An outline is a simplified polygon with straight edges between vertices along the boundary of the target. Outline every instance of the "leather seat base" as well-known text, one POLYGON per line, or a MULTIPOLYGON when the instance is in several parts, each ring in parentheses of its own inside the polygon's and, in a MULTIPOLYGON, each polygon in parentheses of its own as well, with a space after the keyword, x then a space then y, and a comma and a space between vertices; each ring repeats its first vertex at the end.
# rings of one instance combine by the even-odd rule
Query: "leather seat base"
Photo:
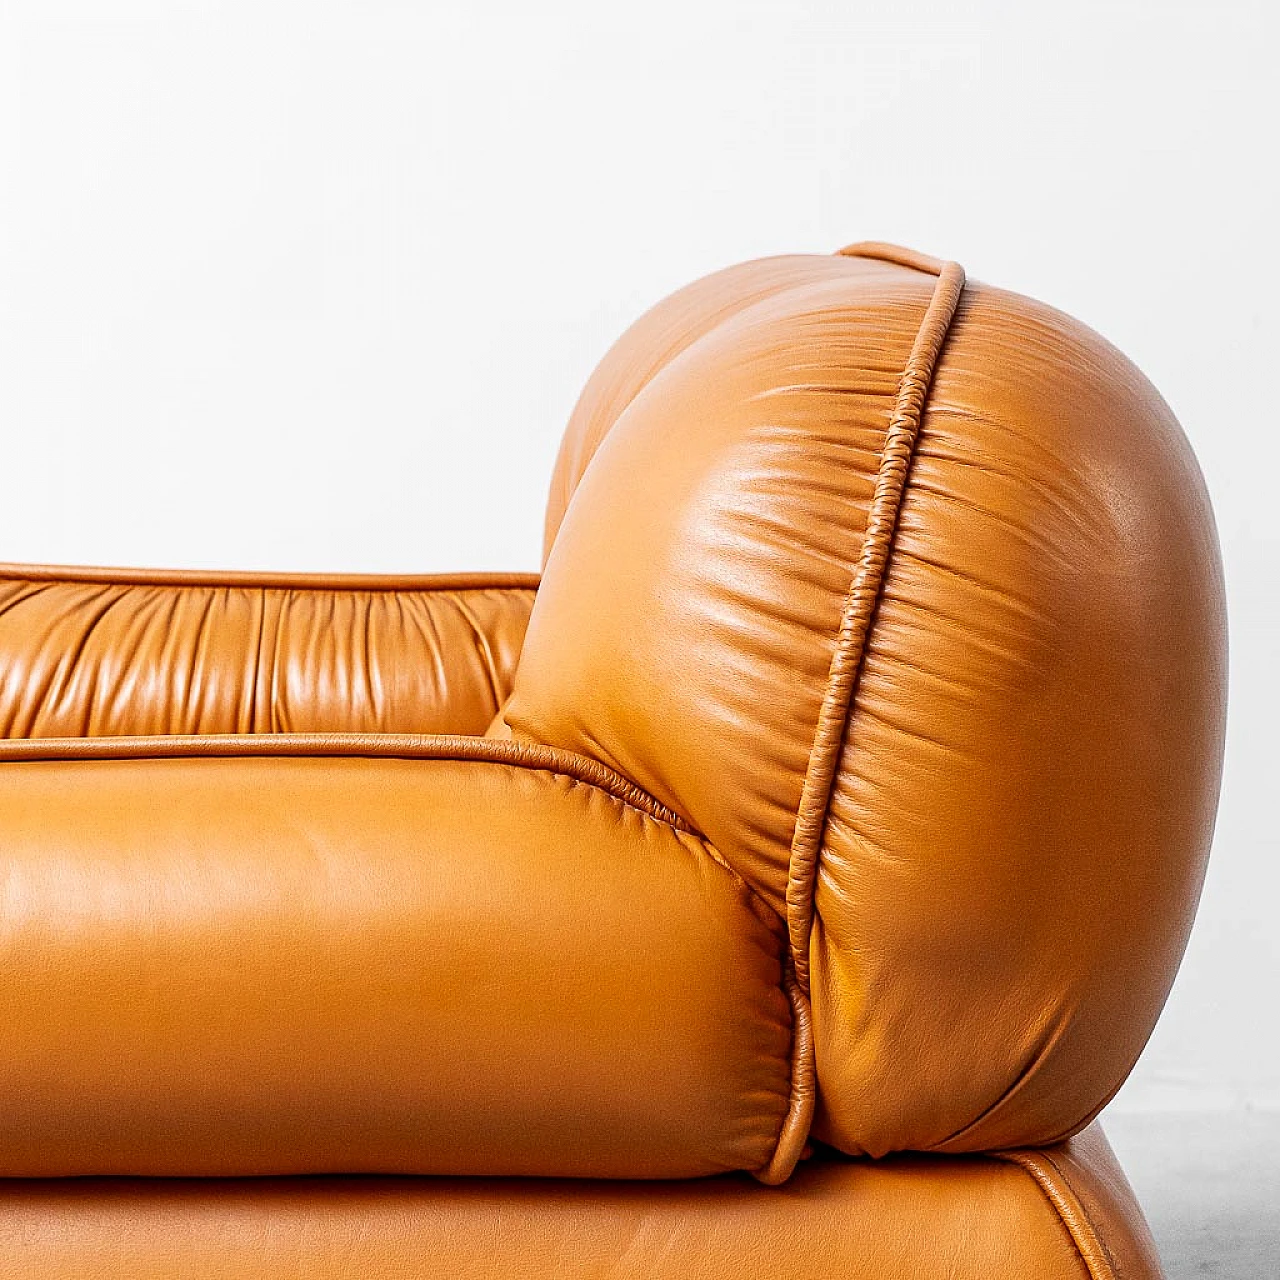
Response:
POLYGON ((618 1182, 522 1179, 350 1178, 156 1180, 98 1179, 0 1182, 0 1274, 7 1278, 109 1280, 199 1275, 209 1280, 275 1280, 400 1277, 436 1274, 469 1280, 496 1277, 664 1277, 757 1280, 799 1275, 814 1280, 961 1280, 1035 1276, 1047 1280, 1140 1280, 1161 1275, 1150 1233, 1098 1127, 1058 1147, 986 1157, 896 1157, 873 1163, 822 1155, 807 1161, 782 1188, 764 1188, 743 1174, 679 1182, 618 1182))

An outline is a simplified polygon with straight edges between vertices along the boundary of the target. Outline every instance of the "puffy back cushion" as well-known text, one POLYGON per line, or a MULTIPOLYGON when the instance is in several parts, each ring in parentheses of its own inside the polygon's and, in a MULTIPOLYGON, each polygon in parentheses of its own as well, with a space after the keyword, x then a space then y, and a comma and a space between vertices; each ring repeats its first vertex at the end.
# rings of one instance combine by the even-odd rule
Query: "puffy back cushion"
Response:
POLYGON ((553 482, 546 563, 506 718, 516 735, 596 756, 686 817, 789 923, 796 978, 812 1002, 819 1136, 853 1153, 911 1149, 969 1150, 1052 1140, 1082 1127, 1129 1072, 1163 1002, 1191 922, 1211 830, 1221 752, 1225 657, 1222 584, 1211 515, 1196 464, 1167 406, 1129 362, 1097 336, 1049 307, 964 280, 959 268, 879 246, 859 246, 837 256, 769 259, 717 274, 659 304, 606 356, 573 416, 553 482))
POLYGON ((518 736, 565 743, 607 761, 695 822, 779 911, 784 908, 791 839, 843 602, 862 540, 888 418, 934 279, 877 261, 816 257, 769 260, 721 273, 662 304, 612 351, 590 384, 564 444, 555 487, 574 492, 549 554, 507 717, 518 736))
POLYGON ((0 738, 295 733, 402 733, 475 734, 483 731, 508 693, 537 583, 530 575, 477 575, 422 577, 231 574, 0 565, 0 738))

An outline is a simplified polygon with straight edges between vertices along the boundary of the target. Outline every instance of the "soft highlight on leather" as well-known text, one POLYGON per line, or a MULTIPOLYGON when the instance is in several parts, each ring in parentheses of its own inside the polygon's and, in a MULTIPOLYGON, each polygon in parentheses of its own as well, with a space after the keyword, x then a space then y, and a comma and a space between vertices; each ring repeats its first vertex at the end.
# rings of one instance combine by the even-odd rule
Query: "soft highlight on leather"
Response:
POLYGON ((516 736, 595 756, 644 787, 700 830, 779 912, 784 911, 793 831, 844 600, 860 548, 900 379, 934 290, 933 278, 879 261, 836 257, 779 259, 728 272, 665 302, 605 359, 604 373, 621 364, 647 370, 650 336, 662 319, 663 350, 678 348, 602 433, 593 419, 576 413, 565 443, 601 436, 577 485, 546 562, 506 717, 516 736))

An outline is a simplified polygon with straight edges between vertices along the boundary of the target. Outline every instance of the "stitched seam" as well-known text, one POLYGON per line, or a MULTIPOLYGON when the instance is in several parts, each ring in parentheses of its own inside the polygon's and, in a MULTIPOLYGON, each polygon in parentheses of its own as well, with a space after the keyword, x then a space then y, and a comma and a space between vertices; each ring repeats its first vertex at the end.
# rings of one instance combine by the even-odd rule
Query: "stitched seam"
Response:
POLYGON ((1071 1190, 1070 1181, 1060 1167, 1047 1152, 1032 1153, 1016 1151, 991 1153, 991 1158, 1020 1167, 1038 1186, 1070 1237, 1084 1270, 1091 1280, 1121 1280, 1110 1253, 1080 1200, 1071 1190), (1042 1160, 1062 1183, 1061 1187, 1042 1165, 1042 1160), (1090 1259, 1098 1259, 1098 1266, 1090 1259))
POLYGON ((1124 1084, 1133 1068, 1132 1062, 1120 1079, 1108 1092, 1101 1102, 1095 1106, 1079 1121, 1064 1127, 1056 1135, 1040 1144, 1044 1146, 1052 1146, 1066 1141, 1088 1128, 1100 1115, 1111 1102, 1124 1084))
POLYGON ((175 735, 171 737, 29 738, 0 740, 0 767, 7 761, 263 757, 429 759, 502 764, 550 773, 590 786, 654 820, 706 843, 705 838, 683 819, 633 783, 589 758, 553 748, 498 740, 437 735, 359 735, 249 734, 241 735, 175 735))
MULTIPOLYGON (((826 832, 831 793, 853 706, 853 699, 896 534, 898 516, 906 490, 906 480, 936 362, 963 290, 964 272, 956 263, 940 266, 937 283, 923 317, 899 385, 899 391, 882 450, 877 481, 856 570, 843 605, 840 627, 804 782, 788 865, 787 914, 793 960, 798 981, 807 996, 810 988, 808 955, 818 864, 826 832)), ((926 269, 912 261, 912 269, 926 269)))
POLYGON ((654 821, 694 838, 712 862, 726 871, 749 898, 755 915, 770 928, 782 922, 781 914, 723 856, 694 826, 634 783, 591 758, 541 744, 449 735, 339 734, 264 733, 224 735, 155 735, 127 737, 44 738, 40 737, 0 738, 0 764, 56 760, 106 761, 123 759, 210 758, 363 758, 451 760, 501 764, 546 772, 601 791, 654 821))
POLYGON ((728 874, 747 897, 753 914, 771 930, 785 925, 783 917, 763 896, 756 887, 747 880, 701 832, 687 824, 676 828, 693 836, 707 857, 728 874))
MULTIPOLYGON (((843 604, 840 630, 806 772, 788 863, 786 915, 790 963, 784 967, 784 991, 793 1009, 792 1097, 771 1160, 755 1177, 769 1185, 785 1182, 804 1153, 817 1102, 816 1058, 809 995, 808 940, 812 922, 814 885, 835 772, 874 608, 885 573, 909 464, 933 370, 963 286, 963 271, 954 263, 938 266, 938 282, 923 317, 899 385, 898 395, 882 449, 876 486, 857 568, 843 604)), ((925 271, 931 261, 913 258, 901 264, 925 271)), ((883 257, 879 246, 868 246, 867 257, 883 257)))

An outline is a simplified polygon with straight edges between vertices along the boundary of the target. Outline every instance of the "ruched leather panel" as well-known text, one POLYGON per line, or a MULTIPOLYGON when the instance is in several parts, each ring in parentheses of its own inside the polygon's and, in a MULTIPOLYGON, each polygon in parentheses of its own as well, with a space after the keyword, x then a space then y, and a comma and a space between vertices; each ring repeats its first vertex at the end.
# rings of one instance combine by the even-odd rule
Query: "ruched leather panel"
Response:
POLYGON ((680 1178, 763 1166, 772 1154, 790 1097, 790 1009, 779 985, 785 940, 779 924, 701 842, 579 778, 492 760, 221 756, 200 758, 3 760, 0 771, 0 1175, 248 1175, 347 1172, 680 1178))
POLYGON ((516 1181, 389 1178, 181 1182, 97 1181, 0 1184, 0 1272, 9 1280, 168 1280, 183 1275, 218 1280, 344 1280, 359 1277, 449 1276, 452 1280, 775 1280, 779 1275, 819 1280, 1159 1280, 1160 1270, 1141 1216, 1100 1134, 1053 1150, 1026 1154, 1049 1175, 1042 1186, 1028 1170, 996 1159, 902 1157, 876 1163, 819 1159, 800 1168, 788 1189, 769 1189, 740 1176, 676 1183, 516 1181), (1097 1224, 1107 1225, 1106 1251, 1098 1247, 1097 1224))
POLYGON ((131 573, 127 571, 35 569, 0 567, 0 737, 31 737, 304 732, 481 734, 509 692, 536 586, 534 577, 490 575, 435 579, 274 577, 247 575, 131 573))

